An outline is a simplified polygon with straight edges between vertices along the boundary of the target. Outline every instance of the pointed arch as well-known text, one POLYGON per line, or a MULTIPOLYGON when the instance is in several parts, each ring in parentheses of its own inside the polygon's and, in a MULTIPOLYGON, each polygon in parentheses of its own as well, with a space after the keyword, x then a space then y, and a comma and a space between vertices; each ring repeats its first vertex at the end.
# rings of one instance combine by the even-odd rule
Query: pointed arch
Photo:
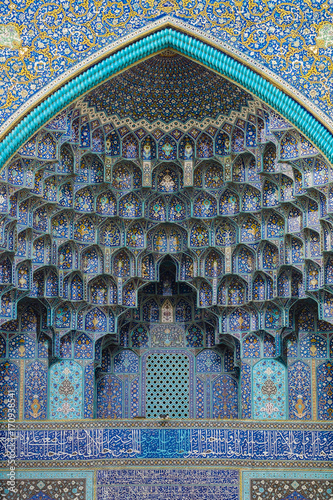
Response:
POLYGON ((322 124, 294 100, 261 76, 229 56, 201 41, 193 38, 188 34, 179 32, 172 28, 162 28, 146 37, 140 39, 124 49, 120 50, 84 72, 54 93, 25 117, 7 136, 2 142, 0 156, 0 164, 4 164, 22 144, 37 131, 39 127, 51 119, 76 98, 78 88, 80 94, 84 94, 98 82, 103 81, 144 56, 151 55, 160 49, 168 47, 173 48, 188 56, 198 60, 203 64, 226 76, 246 89, 259 97, 296 126, 300 130, 325 153, 331 162, 333 158, 333 137, 322 124))
POLYGON ((266 146, 263 157, 263 171, 266 172, 271 173, 275 171, 276 169, 276 160, 277 156, 276 152, 276 148, 274 144, 271 143, 266 146))
POLYGON ((213 141, 211 137, 207 134, 206 133, 202 133, 197 140, 196 153, 197 157, 200 158, 211 158, 213 155, 213 141))
POLYGON ((138 141, 134 135, 135 134, 128 134, 122 141, 122 155, 124 158, 131 159, 135 159, 139 157, 139 146, 138 141))

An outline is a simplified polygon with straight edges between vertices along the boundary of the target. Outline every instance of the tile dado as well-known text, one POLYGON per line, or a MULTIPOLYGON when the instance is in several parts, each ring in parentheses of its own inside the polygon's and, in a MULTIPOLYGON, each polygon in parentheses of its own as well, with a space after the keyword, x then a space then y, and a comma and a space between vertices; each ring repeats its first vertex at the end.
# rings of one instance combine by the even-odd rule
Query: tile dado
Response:
POLYGON ((320 471, 261 470, 241 471, 231 469, 175 468, 139 468, 117 469, 113 468, 91 471, 80 471, 74 470, 67 472, 52 469, 42 470, 17 471, 16 483, 17 493, 7 490, 6 479, 6 472, 0 472, 0 494, 8 500, 60 500, 124 500, 146 500, 150 499, 159 500, 180 500, 257 500, 306 500, 311 499, 330 500, 332 496, 333 480, 333 473, 320 471))
POLYGON ((217 500, 239 500, 239 472, 234 470, 199 470, 141 469, 136 470, 115 470, 97 471, 96 500, 121 500, 125 498, 128 500, 141 500, 152 499, 161 500, 167 498, 171 500, 181 499, 184 500, 198 500, 202 499, 217 500))

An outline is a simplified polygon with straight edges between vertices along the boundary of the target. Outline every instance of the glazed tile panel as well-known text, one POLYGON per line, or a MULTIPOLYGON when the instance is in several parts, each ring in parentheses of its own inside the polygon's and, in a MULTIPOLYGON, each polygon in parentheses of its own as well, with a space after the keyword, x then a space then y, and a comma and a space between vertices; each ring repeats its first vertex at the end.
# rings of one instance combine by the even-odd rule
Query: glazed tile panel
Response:
POLYGON ((186 468, 188 469, 155 467, 147 468, 109 469, 90 471, 74 471, 66 472, 53 469, 46 471, 17 471, 16 485, 18 493, 9 492, 6 480, 6 472, 0 472, 0 494, 9 500, 60 500, 114 500, 146 500, 150 499, 159 500, 235 500, 301 500, 315 499, 330 500, 332 495, 333 481, 331 472, 287 471, 277 471, 273 469, 269 471, 242 471, 218 468, 200 469, 186 468))
POLYGON ((306 500, 309 498, 315 498, 319 496, 320 500, 330 500, 332 492, 333 481, 313 480, 301 480, 299 479, 292 481, 271 480, 253 479, 251 482, 251 500, 274 500, 275 496, 276 495, 284 500, 306 500))
MULTIPOLYGON (((74 467, 77 460, 107 459, 188 459, 192 458, 206 459, 268 460, 298 461, 305 464, 309 461, 323 463, 333 459, 333 431, 281 430, 213 429, 90 429, 17 431, 17 461, 47 461, 72 461, 74 467)), ((5 433, 1 432, 1 454, 3 454, 5 433)))
POLYGON ((9 490, 7 481, 8 477, 7 472, 0 472, 0 497, 9 500, 93 500, 94 477, 92 471, 74 471, 66 472, 49 469, 46 471, 41 470, 29 471, 24 471, 16 470, 15 488, 18 490, 15 492, 9 490))
POLYGON ((260 471, 244 471, 242 474, 242 495, 241 500, 310 500, 308 499, 329 500, 332 498, 333 486, 333 477, 331 472, 314 471, 276 471, 272 470, 266 471, 260 471))
POLYGON ((201 470, 170 470, 166 469, 158 470, 138 469, 140 470, 119 470, 97 471, 97 500, 122 500, 125 498, 128 500, 144 500, 151 498, 158 500, 168 499, 173 500, 199 500, 203 499, 216 500, 239 500, 239 472, 232 470, 213 470, 209 471, 201 470))

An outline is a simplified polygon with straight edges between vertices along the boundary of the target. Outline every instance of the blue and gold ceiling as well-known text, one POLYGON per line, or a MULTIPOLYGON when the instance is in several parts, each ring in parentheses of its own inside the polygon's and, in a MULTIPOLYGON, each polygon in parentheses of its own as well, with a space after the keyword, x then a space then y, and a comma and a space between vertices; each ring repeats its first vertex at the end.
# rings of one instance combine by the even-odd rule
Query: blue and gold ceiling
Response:
POLYGON ((249 111, 249 102, 253 111, 255 102, 252 96, 224 78, 194 62, 189 59, 168 51, 167 53, 151 58, 144 62, 135 66, 105 83, 80 100, 76 107, 86 110, 91 117, 100 117, 103 123, 112 122, 112 116, 118 122, 138 128, 138 122, 143 126, 155 125, 163 128, 172 129, 171 125, 184 127, 188 129, 203 122, 208 119, 212 123, 222 123, 223 118, 229 118, 231 114, 239 116, 249 111))

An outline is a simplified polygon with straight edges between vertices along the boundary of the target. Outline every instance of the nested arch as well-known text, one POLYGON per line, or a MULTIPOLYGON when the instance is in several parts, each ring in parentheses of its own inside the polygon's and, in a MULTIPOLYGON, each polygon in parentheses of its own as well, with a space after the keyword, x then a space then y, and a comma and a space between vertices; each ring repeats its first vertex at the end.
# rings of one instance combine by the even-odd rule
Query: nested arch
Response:
POLYGON ((265 242, 262 246, 260 254, 261 256, 261 268, 264 270, 272 270, 277 268, 279 263, 279 254, 278 247, 270 242, 265 242))
POLYGON ((128 251, 124 250, 120 250, 114 255, 112 264, 113 266, 113 272, 115 276, 120 277, 126 277, 130 276, 132 267, 132 263, 133 259, 131 254, 128 251))
POLYGON ((119 216, 127 219, 138 218, 142 217, 142 202, 137 194, 130 192, 122 197, 119 201, 118 209, 119 216))
POLYGON ((121 159, 117 160, 111 169, 111 176, 112 188, 123 193, 131 190, 135 190, 140 188, 142 183, 142 176, 140 168, 136 165, 134 160, 130 160, 121 156, 121 159))
POLYGON ((155 279, 155 260, 153 254, 147 254, 149 255, 144 255, 141 260, 141 266, 139 262, 139 269, 141 269, 141 277, 144 279, 151 280, 155 279))
POLYGON ((98 246, 91 246, 84 249, 81 255, 81 261, 80 266, 83 272, 89 274, 99 274, 103 273, 103 254, 98 246))
POLYGON ((262 272, 258 272, 253 276, 252 291, 252 300, 257 301, 263 301, 272 299, 273 295, 273 282, 272 278, 268 275, 262 272))
POLYGON ((193 216, 199 218, 211 218, 216 217, 217 213, 217 202, 216 198, 212 195, 208 193, 202 192, 196 196, 196 197, 193 201, 193 216))
POLYGON ((284 236, 285 230, 285 219, 279 214, 274 211, 272 211, 268 216, 265 222, 265 237, 268 239, 278 238, 282 238, 284 236))
POLYGON ((224 257, 219 251, 214 249, 209 249, 204 258, 204 262, 205 276, 209 277, 214 278, 220 277, 224 272, 224 257))
MULTIPOLYGON (((32 253, 33 263, 36 264, 47 265, 51 264, 51 245, 50 236, 46 235, 35 239, 32 246, 32 253)), ((22 240, 22 244, 23 242, 25 240, 22 240)))
POLYGON ((10 283, 12 282, 12 278, 13 264, 11 258, 8 256, 4 255, 1 260, 0 263, 0 277, 1 283, 10 283))
POLYGON ((210 240, 210 236, 208 228, 203 222, 194 222, 189 233, 189 246, 193 248, 201 248, 208 247, 209 245, 210 240))
POLYGON ((170 201, 168 205, 168 219, 172 222, 176 222, 185 219, 188 215, 189 210, 188 209, 188 204, 187 199, 183 196, 181 197, 177 196, 173 196, 170 201))
POLYGON ((94 184, 102 183, 104 179, 104 167, 102 162, 98 155, 90 153, 88 153, 81 158, 77 171, 78 176, 77 178, 77 182, 83 185, 94 184))
POLYGON ((116 200, 113 194, 109 191, 105 191, 97 197, 96 204, 96 212, 102 215, 115 216, 117 212, 117 209, 116 200))
POLYGON ((218 304, 222 305, 235 306, 241 305, 247 301, 248 289, 247 283, 239 276, 230 276, 223 279, 219 287, 218 292, 218 304))
POLYGON ((206 133, 202 133, 198 138, 197 143, 196 153, 198 158, 211 158, 213 155, 213 141, 211 137, 206 133))
POLYGON ((71 230, 70 223, 68 216, 64 213, 60 213, 55 216, 51 219, 51 227, 52 235, 56 238, 69 238, 71 230))
POLYGON ((138 140, 135 136, 134 134, 130 133, 123 138, 122 143, 122 156, 125 158, 130 159, 134 159, 138 158, 139 154, 139 144, 138 140))
POLYGON ((151 230, 147 234, 147 243, 148 249, 152 251, 160 254, 164 254, 168 253, 173 254, 181 252, 184 250, 186 244, 187 234, 185 230, 176 224, 159 224, 157 227, 151 230))
POLYGON ((89 243, 94 243, 96 236, 96 228, 94 219, 88 216, 83 215, 82 217, 77 220, 74 224, 74 230, 73 235, 74 239, 78 242, 89 243))
POLYGON ((259 240, 260 238, 260 224, 258 219, 253 216, 249 216, 244 218, 240 228, 240 241, 243 243, 253 243, 259 240))
POLYGON ((147 135, 141 142, 140 146, 140 150, 141 156, 144 160, 152 160, 156 159, 157 151, 156 142, 154 138, 150 135, 147 135))
POLYGON ((235 251, 233 257, 233 269, 235 273, 246 274, 252 273, 255 269, 256 258, 253 250, 249 247, 244 245, 240 245, 235 251))
POLYGON ((120 156, 121 152, 121 143, 120 138, 117 132, 118 131, 111 131, 106 137, 106 153, 110 155, 111 157, 115 157, 120 156))
POLYGON ((276 162, 277 158, 276 147, 273 143, 269 143, 265 148, 263 156, 263 171, 271 173, 275 171, 276 169, 276 162))
POLYGON ((143 248, 145 245, 145 238, 144 229, 140 223, 136 222, 135 222, 128 228, 126 236, 126 246, 130 248, 143 248))
POLYGON ((158 196, 153 198, 150 202, 148 206, 148 211, 147 209, 149 219, 153 221, 166 221, 167 217, 167 203, 164 197, 162 196, 158 196))
POLYGON ((239 212, 240 208, 239 196, 238 193, 233 190, 227 188, 222 194, 219 201, 219 211, 220 215, 226 216, 233 215, 237 214, 239 212))
POLYGON ((179 158, 183 159, 184 160, 192 160, 194 156, 195 152, 195 144, 193 140, 193 138, 188 135, 185 135, 181 140, 178 147, 178 152, 179 158))
POLYGON ((177 157, 177 145, 176 141, 169 135, 167 134, 159 141, 158 148, 158 156, 160 160, 169 161, 175 160, 177 157))
MULTIPOLYGON (((164 161, 158 163, 153 172, 153 185, 158 193, 171 193, 179 191, 182 186, 183 178, 183 174, 181 170, 178 165, 174 162, 176 159, 176 150, 177 146, 176 143, 172 147, 174 152, 172 157, 173 163, 167 163, 164 161)), ((167 150, 167 146, 171 146, 168 142, 164 144, 162 139, 160 146, 163 142, 164 146, 161 147, 167 150)), ((168 140, 166 135, 165 141, 168 141, 168 140)), ((163 160, 166 158, 160 158, 163 160)), ((173 139, 173 143, 175 142, 173 139)))
POLYGON ((89 288, 90 296, 90 302, 94 304, 99 304, 104 305, 108 304, 109 300, 109 291, 107 281, 103 277, 99 277, 94 279, 90 282, 89 288))
POLYGON ((81 272, 74 272, 74 273, 64 280, 64 286, 65 296, 70 298, 71 301, 79 301, 83 300, 84 293, 83 288, 83 278, 81 274, 81 272))
POLYGON ((78 263, 78 251, 77 247, 74 242, 69 242, 60 246, 58 250, 58 263, 59 269, 66 270, 72 269, 77 267, 78 263))
POLYGON ((239 237, 238 234, 238 228, 234 221, 227 219, 223 219, 222 222, 217 225, 215 233, 215 242, 216 246, 221 247, 229 246, 238 242, 239 237))
POLYGON ((263 207, 267 208, 268 207, 273 207, 278 205, 280 200, 279 188, 277 184, 268 180, 267 179, 264 183, 263 188, 263 198, 262 203, 263 207))
POLYGON ((98 242, 106 247, 120 247, 123 241, 122 236, 121 225, 117 222, 109 219, 101 224, 98 231, 98 242))

